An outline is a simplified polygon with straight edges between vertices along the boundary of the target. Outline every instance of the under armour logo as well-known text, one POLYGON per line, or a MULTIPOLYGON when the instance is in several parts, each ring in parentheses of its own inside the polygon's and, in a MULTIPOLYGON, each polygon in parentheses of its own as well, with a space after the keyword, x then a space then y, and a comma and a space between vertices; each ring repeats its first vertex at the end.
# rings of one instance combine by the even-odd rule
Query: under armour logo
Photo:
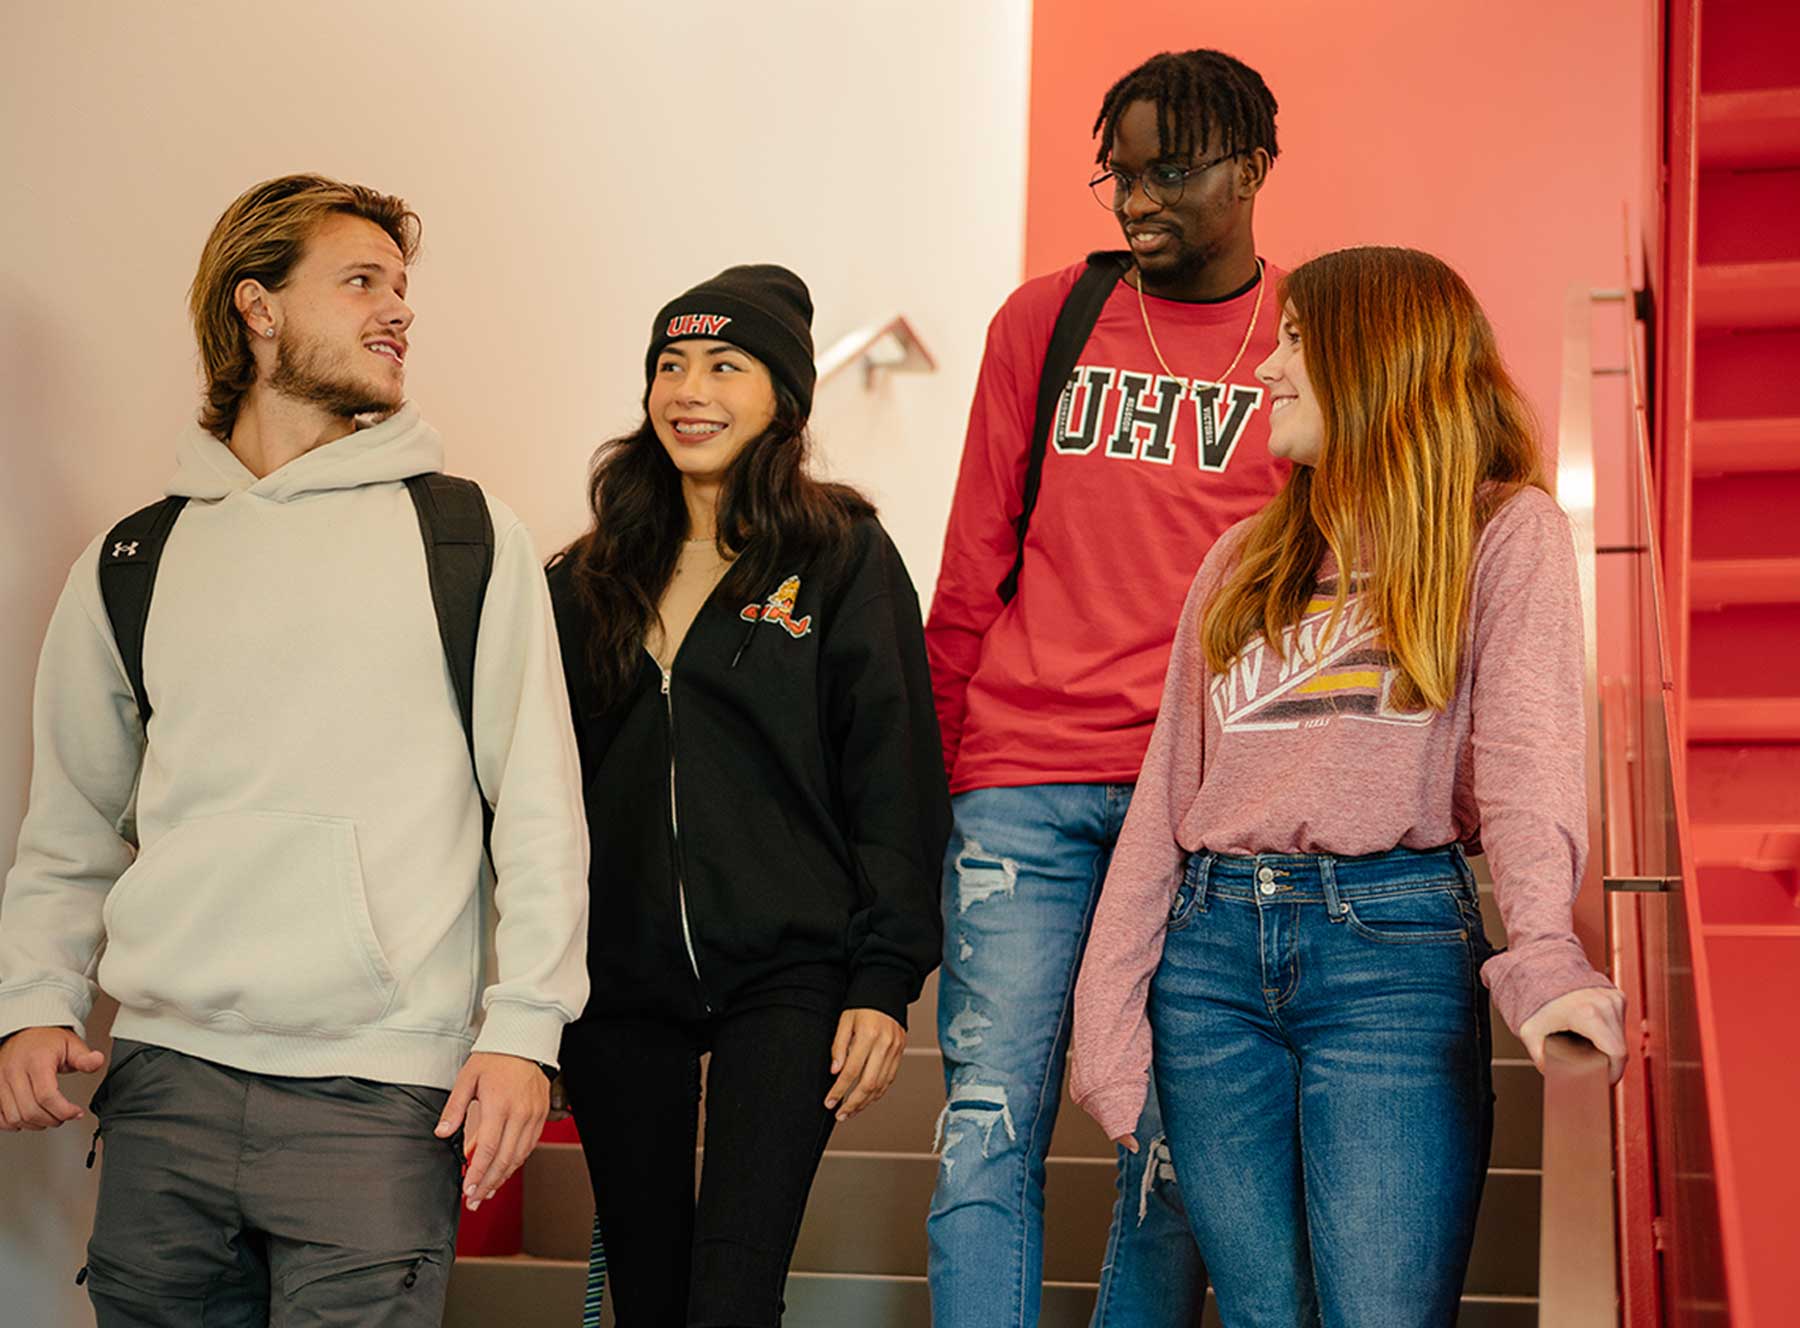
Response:
POLYGON ((125 557, 135 557, 138 550, 138 542, 132 541, 130 542, 115 542, 112 549, 112 556, 116 558, 125 557))

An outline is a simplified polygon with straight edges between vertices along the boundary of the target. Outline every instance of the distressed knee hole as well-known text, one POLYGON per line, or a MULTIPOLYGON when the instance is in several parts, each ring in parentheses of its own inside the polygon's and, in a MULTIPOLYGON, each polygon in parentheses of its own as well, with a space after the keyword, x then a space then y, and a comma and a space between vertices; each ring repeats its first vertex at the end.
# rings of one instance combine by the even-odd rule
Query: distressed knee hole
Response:
POLYGON ((957 904, 959 913, 967 912, 973 906, 997 897, 1016 895, 1017 863, 1011 859, 989 855, 976 840, 968 838, 954 863, 957 879, 957 904))
POLYGON ((944 1033, 953 1048, 960 1052, 973 1051, 982 1045, 985 1031, 993 1026, 994 1021, 974 1008, 973 1002, 965 1001, 962 1010, 951 1019, 944 1033))
POLYGON ((933 1147, 940 1155, 940 1166, 946 1179, 953 1174, 959 1150, 971 1139, 979 1137, 981 1157, 990 1156, 996 1129, 1003 1130, 1006 1144, 1016 1143, 1017 1136, 1005 1086, 987 1081, 976 1071, 958 1079, 953 1085, 938 1120, 933 1147))

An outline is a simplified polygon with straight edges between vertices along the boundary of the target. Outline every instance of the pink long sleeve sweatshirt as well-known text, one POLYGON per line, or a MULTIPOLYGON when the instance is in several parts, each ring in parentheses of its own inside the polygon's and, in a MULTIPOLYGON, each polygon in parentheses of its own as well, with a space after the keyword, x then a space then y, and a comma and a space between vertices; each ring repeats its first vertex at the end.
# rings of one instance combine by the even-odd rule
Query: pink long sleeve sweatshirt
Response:
POLYGON ((1510 947, 1481 973, 1505 1022, 1514 1029, 1545 1003, 1569 991, 1611 984, 1592 968, 1572 932, 1571 909, 1586 855, 1582 622, 1571 526, 1550 495, 1528 487, 1505 501, 1478 537, 1457 689, 1445 711, 1404 712, 1390 704, 1396 670, 1354 595, 1331 638, 1322 640, 1336 587, 1330 568, 1279 657, 1258 637, 1221 677, 1207 668, 1198 630, 1202 606, 1229 570, 1248 521, 1222 535, 1200 568, 1183 609, 1151 742, 1099 903, 1077 985, 1072 1096, 1114 1139, 1134 1129, 1144 1103, 1152 1049, 1145 1000, 1161 957, 1171 903, 1190 852, 1364 854, 1461 842, 1485 849, 1510 947))

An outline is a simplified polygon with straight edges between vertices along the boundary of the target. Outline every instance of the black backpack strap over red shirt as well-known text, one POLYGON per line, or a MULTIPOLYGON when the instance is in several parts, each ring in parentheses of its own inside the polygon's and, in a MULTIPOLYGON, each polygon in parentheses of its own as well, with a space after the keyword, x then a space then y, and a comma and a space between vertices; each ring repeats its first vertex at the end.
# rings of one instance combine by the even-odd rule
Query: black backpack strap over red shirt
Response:
POLYGON ((1100 251, 1088 255, 1086 267, 1066 297, 1054 325, 1041 372, 1020 513, 1016 519, 1017 551, 1011 568, 996 590, 1003 606, 1015 597, 1023 562, 1026 534, 1041 488, 1043 471, 1058 404, 1103 308, 1119 280, 1133 265, 1129 251, 1100 251))

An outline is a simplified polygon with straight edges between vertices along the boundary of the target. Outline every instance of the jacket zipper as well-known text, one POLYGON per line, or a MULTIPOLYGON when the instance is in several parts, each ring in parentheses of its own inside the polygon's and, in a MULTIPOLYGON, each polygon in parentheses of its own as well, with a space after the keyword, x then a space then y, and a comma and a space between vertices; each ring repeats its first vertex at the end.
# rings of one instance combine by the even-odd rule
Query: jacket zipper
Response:
POLYGON ((699 987, 706 1012, 711 1013, 710 1004, 706 1001, 704 985, 699 969, 690 926, 680 859, 679 825, 676 796, 676 765, 673 709, 671 689, 672 671, 664 667, 661 671, 661 691, 665 704, 669 758, 669 809, 673 853, 677 887, 677 900, 684 944, 693 974, 699 987))

